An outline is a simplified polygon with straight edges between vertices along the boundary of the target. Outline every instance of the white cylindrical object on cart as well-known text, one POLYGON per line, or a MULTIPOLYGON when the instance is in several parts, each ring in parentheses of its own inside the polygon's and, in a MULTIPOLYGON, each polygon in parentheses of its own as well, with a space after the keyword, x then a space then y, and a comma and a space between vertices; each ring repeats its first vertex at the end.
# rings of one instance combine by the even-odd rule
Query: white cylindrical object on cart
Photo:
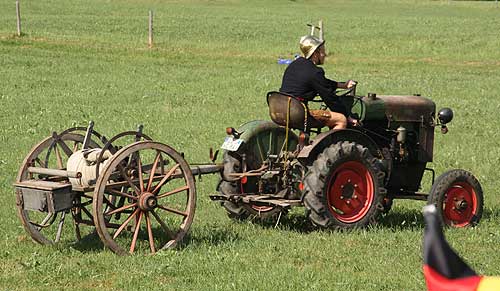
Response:
MULTIPOLYGON (((82 187, 86 187, 93 186, 97 179, 96 172, 97 158, 101 152, 102 149, 97 148, 93 149, 86 149, 77 151, 70 156, 67 163, 67 170, 81 173, 81 178, 68 178, 73 186, 82 187)), ((111 153, 107 150, 103 155, 103 161, 100 165, 100 172, 106 164, 109 157, 111 157, 111 153)))

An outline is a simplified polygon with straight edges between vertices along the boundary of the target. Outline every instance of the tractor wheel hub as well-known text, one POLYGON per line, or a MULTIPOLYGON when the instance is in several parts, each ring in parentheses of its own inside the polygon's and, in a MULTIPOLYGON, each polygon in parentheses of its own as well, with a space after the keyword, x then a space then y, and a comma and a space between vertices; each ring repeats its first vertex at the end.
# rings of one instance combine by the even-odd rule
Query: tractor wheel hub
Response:
POLYGON ((351 199, 353 196, 355 188, 353 184, 349 183, 345 183, 347 184, 342 185, 342 197, 345 199, 351 199))
POLYGON ((459 211, 463 211, 463 210, 467 209, 468 205, 467 201, 463 199, 460 199, 454 202, 455 209, 457 209, 459 211))

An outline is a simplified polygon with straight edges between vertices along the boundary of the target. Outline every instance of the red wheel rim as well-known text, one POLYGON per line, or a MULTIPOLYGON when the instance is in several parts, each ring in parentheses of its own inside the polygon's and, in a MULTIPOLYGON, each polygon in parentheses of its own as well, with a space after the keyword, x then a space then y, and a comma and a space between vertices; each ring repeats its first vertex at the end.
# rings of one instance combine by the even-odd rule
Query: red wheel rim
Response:
POLYGON ((344 223, 354 223, 362 219, 367 213, 374 199, 374 188, 372 176, 366 166, 359 162, 355 161, 349 161, 339 166, 331 176, 328 186, 327 200, 330 211, 335 218, 344 223))
POLYGON ((476 192, 470 184, 463 182, 457 182, 447 189, 444 196, 443 209, 445 223, 457 227, 463 227, 469 225, 472 219, 477 213, 477 199, 476 192))
MULTIPOLYGON (((265 206, 251 205, 251 208, 255 211, 260 213, 262 212, 266 212, 270 211, 274 209, 274 207, 270 206, 265 206)), ((243 183, 240 182, 240 188, 241 194, 245 194, 244 185, 247 182, 243 183)))
POLYGON ((270 206, 262 206, 252 205, 251 208, 256 211, 259 212, 266 212, 270 211, 274 209, 274 207, 270 206))

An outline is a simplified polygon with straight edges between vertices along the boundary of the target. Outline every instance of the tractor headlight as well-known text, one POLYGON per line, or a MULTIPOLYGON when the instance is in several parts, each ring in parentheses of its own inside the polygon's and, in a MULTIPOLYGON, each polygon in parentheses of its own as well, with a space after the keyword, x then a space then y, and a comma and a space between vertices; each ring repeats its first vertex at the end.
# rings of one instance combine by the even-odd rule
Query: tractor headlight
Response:
POLYGON ((452 109, 448 108, 443 108, 439 110, 438 114, 438 118, 441 124, 443 125, 449 123, 453 118, 453 113, 452 109))

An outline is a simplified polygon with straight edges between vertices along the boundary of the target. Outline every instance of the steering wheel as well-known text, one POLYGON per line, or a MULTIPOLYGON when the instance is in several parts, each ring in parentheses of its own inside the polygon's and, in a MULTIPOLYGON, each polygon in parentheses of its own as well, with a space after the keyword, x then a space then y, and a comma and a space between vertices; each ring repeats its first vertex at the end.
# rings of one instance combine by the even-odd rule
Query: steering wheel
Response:
MULTIPOLYGON (((358 99, 360 99, 356 97, 356 87, 358 83, 358 82, 355 81, 355 83, 352 87, 347 89, 341 88, 337 88, 335 91, 335 95, 339 98, 348 97, 352 97, 358 99)), ((324 102, 320 107, 321 110, 325 110, 329 108, 327 106, 324 102)), ((323 102, 323 100, 321 99, 314 99, 316 100, 312 100, 312 102, 323 102)))
POLYGON ((359 82, 354 81, 355 83, 352 87, 347 89, 341 88, 337 88, 335 92, 335 95, 340 98, 348 96, 351 97, 355 97, 356 91, 356 87, 358 83, 359 82))

